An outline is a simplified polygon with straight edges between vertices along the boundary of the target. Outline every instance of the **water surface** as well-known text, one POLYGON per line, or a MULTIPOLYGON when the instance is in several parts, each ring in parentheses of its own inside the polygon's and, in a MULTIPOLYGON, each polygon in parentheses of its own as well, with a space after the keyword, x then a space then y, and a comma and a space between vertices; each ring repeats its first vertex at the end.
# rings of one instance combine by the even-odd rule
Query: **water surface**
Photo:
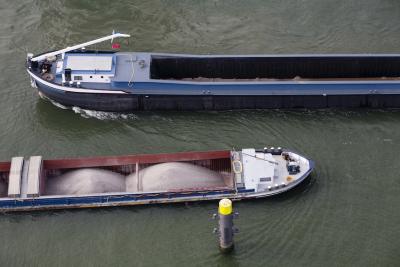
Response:
POLYGON ((217 202, 180 205, 10 214, 0 215, 0 266, 398 266, 400 261, 400 161, 400 110, 304 110, 288 111, 272 110, 209 112, 157 112, 118 114, 62 109, 39 97, 31 87, 23 65, 27 51, 37 53, 70 45, 109 34, 113 29, 132 34, 129 44, 121 43, 124 50, 213 54, 300 53, 398 53, 400 26, 399 22, 400 2, 391 0, 379 1, 349 1, 317 0, 288 1, 234 0, 174 1, 1 1, 0 6, 0 129, 0 161, 19 155, 42 155, 47 158, 241 148, 271 145, 292 148, 314 159, 317 164, 315 172, 300 188, 276 198, 234 203, 241 216, 236 222, 241 231, 236 237, 236 248, 233 254, 226 256, 220 254, 212 230, 216 223, 210 219, 217 206, 217 202))

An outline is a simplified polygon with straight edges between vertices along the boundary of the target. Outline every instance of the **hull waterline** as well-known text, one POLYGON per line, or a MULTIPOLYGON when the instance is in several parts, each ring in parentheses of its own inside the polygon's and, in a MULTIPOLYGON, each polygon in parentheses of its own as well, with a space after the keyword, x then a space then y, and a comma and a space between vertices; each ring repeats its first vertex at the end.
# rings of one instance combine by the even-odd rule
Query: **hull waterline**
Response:
POLYGON ((120 112, 162 110, 223 110, 246 109, 266 109, 323 108, 400 108, 400 94, 381 94, 325 95, 205 95, 179 95, 155 94, 113 93, 94 93, 76 92, 61 90, 43 83, 38 79, 35 80, 38 91, 50 99, 68 107, 79 107, 84 109, 101 111, 120 112))

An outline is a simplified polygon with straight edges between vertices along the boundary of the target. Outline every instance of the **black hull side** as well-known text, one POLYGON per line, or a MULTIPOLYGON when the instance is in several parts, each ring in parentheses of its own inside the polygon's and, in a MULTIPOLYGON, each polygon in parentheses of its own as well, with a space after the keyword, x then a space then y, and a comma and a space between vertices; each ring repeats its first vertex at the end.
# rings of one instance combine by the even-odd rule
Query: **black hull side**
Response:
POLYGON ((135 110, 140 110, 139 101, 139 97, 135 95, 131 94, 112 94, 80 93, 58 90, 42 84, 36 83, 39 92, 43 94, 46 97, 58 103, 68 107, 78 107, 89 110, 106 111, 112 111, 123 112, 135 110))
POLYGON ((246 109, 275 109, 282 108, 286 109, 299 108, 358 108, 362 107, 373 108, 400 108, 400 95, 368 94, 370 95, 332 95, 324 96, 320 95, 266 96, 214 96, 210 95, 206 96, 182 95, 153 95, 117 94, 103 94, 83 93, 67 92, 51 88, 38 83, 38 90, 47 97, 65 106, 71 107, 76 106, 85 109, 91 110, 106 111, 125 112, 143 110, 219 110, 246 109))

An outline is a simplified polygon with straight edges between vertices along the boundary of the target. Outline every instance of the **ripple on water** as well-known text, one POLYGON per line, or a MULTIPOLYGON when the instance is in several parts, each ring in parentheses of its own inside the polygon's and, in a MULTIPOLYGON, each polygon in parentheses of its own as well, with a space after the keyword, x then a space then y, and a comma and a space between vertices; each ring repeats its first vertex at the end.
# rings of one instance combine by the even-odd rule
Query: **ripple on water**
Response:
MULTIPOLYGON (((229 54, 347 52, 398 52, 400 28, 398 17, 400 5, 395 1, 292 1, 289 6, 286 1, 161 1, 54 1, 4 1, 0 9, 0 81, 2 93, 0 100, 0 157, 8 159, 12 156, 41 154, 47 157, 61 157, 222 149, 271 145, 292 148, 314 159, 317 165, 309 183, 298 190, 276 198, 234 204, 241 215, 236 222, 241 231, 236 237, 236 251, 230 256, 219 255, 215 238, 211 233, 214 224, 208 217, 215 211, 216 203, 194 205, 187 209, 184 205, 51 213, 36 215, 6 215, 0 217, 3 244, 0 248, 0 262, 5 266, 38 265, 130 265, 141 262, 143 266, 166 265, 276 266, 323 265, 393 266, 398 263, 399 232, 399 165, 397 161, 400 148, 400 112, 396 110, 307 110, 285 111, 274 110, 209 112, 142 112, 123 114, 78 109, 66 110, 39 99, 31 88, 23 65, 27 51, 36 53, 67 46, 108 34, 114 29, 132 34, 131 43, 122 45, 125 51, 146 51, 214 54, 229 54)), ((109 48, 109 42, 105 44, 96 48, 109 48)))

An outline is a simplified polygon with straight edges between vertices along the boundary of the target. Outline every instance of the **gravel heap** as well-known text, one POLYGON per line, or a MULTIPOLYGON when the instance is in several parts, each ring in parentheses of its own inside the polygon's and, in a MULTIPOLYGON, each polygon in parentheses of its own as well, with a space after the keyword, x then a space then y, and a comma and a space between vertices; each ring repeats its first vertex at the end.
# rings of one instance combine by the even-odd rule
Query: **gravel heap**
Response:
POLYGON ((154 165, 143 169, 139 171, 139 184, 137 180, 136 173, 133 173, 127 176, 126 181, 126 192, 142 192, 163 191, 177 189, 188 189, 210 187, 226 187, 222 176, 218 173, 209 169, 191 164, 187 163, 173 162, 168 163, 163 163, 154 165))
POLYGON ((57 177, 47 180, 46 189, 46 195, 78 195, 96 193, 119 192, 125 192, 125 177, 122 175, 108 170, 87 168, 89 169, 85 169, 73 170, 57 177))
MULTIPOLYGON (((123 175, 107 170, 91 168, 81 169, 70 171, 59 176, 47 180, 45 194, 48 195, 80 195, 97 193, 120 192, 146 192, 191 189, 213 187, 225 187, 224 179, 218 172, 212 171, 206 168, 187 163, 174 162, 158 164, 139 170, 139 181, 137 181, 136 173, 132 173, 125 178, 123 175)), ((0 183, 0 195, 2 188, 0 183)))

